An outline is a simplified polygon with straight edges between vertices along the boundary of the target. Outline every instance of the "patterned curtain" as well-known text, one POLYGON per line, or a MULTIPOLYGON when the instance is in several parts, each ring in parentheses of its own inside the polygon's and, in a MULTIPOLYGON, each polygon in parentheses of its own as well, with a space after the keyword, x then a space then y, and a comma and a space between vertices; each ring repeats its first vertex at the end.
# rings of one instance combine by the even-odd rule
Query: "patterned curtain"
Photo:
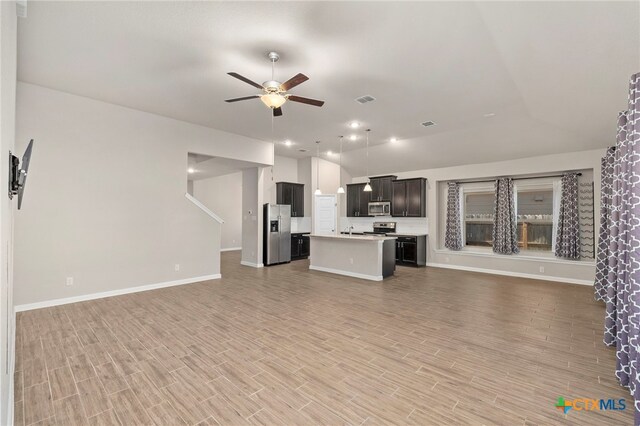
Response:
POLYGON ((494 215, 493 238, 493 252, 503 254, 513 254, 519 252, 517 240, 517 221, 515 207, 515 201, 514 184, 512 178, 502 178, 495 181, 495 200, 494 215))
POLYGON ((640 323, 639 319, 640 315, 640 73, 632 76, 629 94, 629 110, 619 114, 616 148, 612 166, 609 164, 612 150, 608 151, 605 160, 607 171, 612 177, 611 183, 605 180, 609 175, 603 174, 603 198, 609 203, 608 208, 602 211, 601 221, 606 228, 600 235, 595 292, 598 299, 605 299, 606 305, 604 343, 616 347, 616 375, 621 385, 628 387, 634 399, 636 417, 635 424, 640 426, 640 323), (610 192, 610 198, 605 192, 610 192))
POLYGON ((447 211, 446 220, 445 243, 445 247, 452 250, 461 250, 463 246, 460 207, 460 187, 458 183, 453 182, 449 182, 448 185, 447 211))
POLYGON ((580 253, 581 259, 595 259, 594 254, 595 250, 594 246, 595 240, 594 222, 595 218, 594 205, 594 184, 592 180, 579 183, 579 231, 580 253))
POLYGON ((558 227, 555 246, 555 256, 570 259, 580 259, 579 222, 578 195, 578 175, 575 173, 567 173, 562 176, 561 185, 562 196, 558 221, 558 227))
MULTIPOLYGON (((600 225, 597 250, 596 275, 594 284, 595 296, 596 300, 606 301, 608 289, 613 287, 614 283, 608 281, 608 266, 610 251, 610 245, 609 236, 611 225, 611 218, 613 183, 613 173, 615 153, 615 147, 610 147, 601 161, 601 190, 600 213, 600 225)), ((618 128, 618 139, 620 135, 620 125, 618 128)), ((606 336, 607 332, 605 330, 605 343, 609 344, 606 340, 606 336)), ((613 340, 615 333, 610 336, 613 340)), ((615 311, 615 303, 612 310, 615 311)), ((615 323, 615 317, 612 322, 615 323)))

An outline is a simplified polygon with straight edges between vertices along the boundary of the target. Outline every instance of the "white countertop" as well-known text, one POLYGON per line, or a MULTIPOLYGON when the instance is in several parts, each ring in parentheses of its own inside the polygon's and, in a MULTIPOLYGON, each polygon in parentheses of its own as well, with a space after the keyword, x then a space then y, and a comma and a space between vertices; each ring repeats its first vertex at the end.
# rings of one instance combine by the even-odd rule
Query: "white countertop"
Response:
POLYGON ((397 238, 395 237, 391 237, 379 235, 351 235, 346 234, 334 235, 321 235, 311 234, 310 237, 313 238, 321 238, 343 240, 354 240, 373 241, 377 241, 392 240, 397 238))

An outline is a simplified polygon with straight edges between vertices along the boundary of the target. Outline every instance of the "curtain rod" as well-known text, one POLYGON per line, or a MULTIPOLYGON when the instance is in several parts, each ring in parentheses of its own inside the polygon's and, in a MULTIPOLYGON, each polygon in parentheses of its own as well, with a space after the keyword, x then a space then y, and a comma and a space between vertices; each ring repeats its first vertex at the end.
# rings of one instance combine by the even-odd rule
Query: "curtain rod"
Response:
MULTIPOLYGON (((564 175, 552 175, 550 176, 542 176, 528 177, 516 178, 512 178, 512 180, 520 180, 535 179, 552 178, 561 177, 564 175)), ((500 179, 501 178, 497 178, 489 180, 484 180, 464 181, 460 182, 456 181, 456 183, 462 184, 471 183, 487 183, 494 182, 498 179, 500 179)), ((582 176, 582 173, 576 173, 577 176, 582 176)))

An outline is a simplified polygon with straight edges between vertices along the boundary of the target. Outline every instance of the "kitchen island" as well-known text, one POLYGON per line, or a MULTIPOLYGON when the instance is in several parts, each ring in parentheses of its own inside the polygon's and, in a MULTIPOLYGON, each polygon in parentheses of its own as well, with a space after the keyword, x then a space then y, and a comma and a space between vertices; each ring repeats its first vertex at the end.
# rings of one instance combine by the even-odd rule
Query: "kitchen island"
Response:
POLYGON ((375 235, 315 235, 310 235, 311 251, 309 269, 376 281, 380 281, 394 274, 395 268, 395 237, 391 237, 375 235))

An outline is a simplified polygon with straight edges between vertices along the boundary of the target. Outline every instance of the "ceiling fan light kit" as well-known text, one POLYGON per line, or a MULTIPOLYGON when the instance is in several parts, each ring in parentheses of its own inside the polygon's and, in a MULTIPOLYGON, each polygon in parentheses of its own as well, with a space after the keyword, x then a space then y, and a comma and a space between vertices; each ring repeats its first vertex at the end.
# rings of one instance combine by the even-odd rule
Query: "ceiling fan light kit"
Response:
POLYGON ((272 93, 266 94, 260 97, 261 101, 268 107, 273 109, 281 107, 286 101, 285 97, 276 93, 272 93))
POLYGON ((262 94, 224 100, 228 103, 260 98, 263 103, 273 111, 273 116, 283 116, 281 107, 287 100, 319 107, 323 106, 324 101, 292 95, 287 93, 291 89, 308 80, 308 77, 301 73, 299 73, 283 83, 276 81, 274 76, 275 64, 279 58, 278 52, 271 52, 267 55, 272 64, 272 73, 271 80, 266 81, 261 85, 235 72, 229 72, 228 75, 240 80, 258 89, 262 90, 262 94))

